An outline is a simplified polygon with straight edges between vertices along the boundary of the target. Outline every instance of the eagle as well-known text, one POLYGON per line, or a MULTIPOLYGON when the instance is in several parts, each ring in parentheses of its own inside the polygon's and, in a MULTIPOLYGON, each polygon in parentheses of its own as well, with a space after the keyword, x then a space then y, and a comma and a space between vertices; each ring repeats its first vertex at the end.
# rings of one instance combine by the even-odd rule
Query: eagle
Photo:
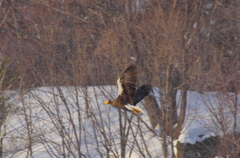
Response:
POLYGON ((136 89, 137 77, 137 66, 136 64, 132 64, 123 72, 117 80, 118 93, 118 97, 114 100, 109 100, 104 102, 104 104, 110 104, 114 107, 121 108, 119 109, 124 109, 132 111, 135 113, 144 113, 142 109, 138 107, 136 107, 137 102, 138 103, 145 97, 149 94, 152 88, 151 85, 147 84, 145 84, 136 89))

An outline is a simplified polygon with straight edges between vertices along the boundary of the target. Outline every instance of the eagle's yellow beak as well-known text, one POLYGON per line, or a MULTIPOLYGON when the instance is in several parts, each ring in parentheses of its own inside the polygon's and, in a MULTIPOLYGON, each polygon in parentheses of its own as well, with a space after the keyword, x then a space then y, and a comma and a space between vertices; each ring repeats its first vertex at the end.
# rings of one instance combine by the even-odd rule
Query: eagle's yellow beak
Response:
POLYGON ((109 104, 109 101, 105 101, 104 104, 109 104))

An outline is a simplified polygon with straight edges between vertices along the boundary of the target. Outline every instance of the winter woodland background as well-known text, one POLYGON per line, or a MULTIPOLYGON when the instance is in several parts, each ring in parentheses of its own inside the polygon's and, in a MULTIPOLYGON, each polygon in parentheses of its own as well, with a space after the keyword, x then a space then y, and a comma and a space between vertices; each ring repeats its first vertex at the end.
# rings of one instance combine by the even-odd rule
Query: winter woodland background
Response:
POLYGON ((239 102, 240 80, 240 0, 222 0, 81 0, 0 0, 0 102, 0 116, 1 134, 0 157, 140 157, 176 157, 180 158, 211 157, 227 156, 236 158, 240 156, 239 102), (155 91, 138 106, 143 106, 147 115, 133 115, 128 112, 104 105, 103 100, 116 97, 115 81, 118 75, 134 61, 139 67, 139 84, 146 83, 153 85, 155 91))

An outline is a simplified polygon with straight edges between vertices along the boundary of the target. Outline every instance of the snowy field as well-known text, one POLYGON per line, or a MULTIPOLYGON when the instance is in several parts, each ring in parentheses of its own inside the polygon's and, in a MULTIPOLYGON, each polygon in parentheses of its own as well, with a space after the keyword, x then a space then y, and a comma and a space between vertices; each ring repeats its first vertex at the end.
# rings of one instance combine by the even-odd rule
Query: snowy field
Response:
MULTIPOLYGON (((160 130, 157 128, 153 131, 147 115, 136 115, 129 112, 124 112, 114 108, 109 105, 104 105, 103 102, 109 99, 115 98, 117 90, 115 86, 102 86, 98 87, 90 87, 83 89, 79 87, 45 87, 27 90, 21 98, 16 91, 8 91, 6 95, 10 97, 9 103, 11 114, 7 119, 5 128, 6 134, 3 136, 4 140, 3 145, 5 157, 21 158, 30 157, 38 158, 63 157, 79 157, 79 155, 87 157, 120 157, 121 153, 121 135, 125 135, 126 147, 126 157, 136 158, 147 157, 162 157, 161 140, 159 136, 160 130)), ((184 127, 178 140, 181 142, 195 143, 211 136, 222 135, 222 131, 233 132, 233 101, 234 95, 229 93, 226 99, 220 94, 212 92, 201 94, 192 91, 188 91, 188 102, 184 127), (220 125, 218 119, 222 119, 224 123, 220 125)), ((236 130, 240 131, 239 127, 240 115, 239 110, 237 113, 237 126, 236 130)), ((141 103, 137 105, 144 109, 141 103)), ((238 107, 239 105, 240 96, 238 96, 238 107)), ((160 98, 156 95, 157 101, 160 98)))

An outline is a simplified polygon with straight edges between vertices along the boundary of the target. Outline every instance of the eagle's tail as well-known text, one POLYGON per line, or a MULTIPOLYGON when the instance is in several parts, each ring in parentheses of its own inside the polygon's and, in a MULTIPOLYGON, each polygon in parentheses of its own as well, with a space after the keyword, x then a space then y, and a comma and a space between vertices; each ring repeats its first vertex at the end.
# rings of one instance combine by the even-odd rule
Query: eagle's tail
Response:
POLYGON ((129 110, 133 111, 135 113, 142 113, 146 115, 142 109, 136 106, 134 106, 129 104, 124 106, 129 110))

